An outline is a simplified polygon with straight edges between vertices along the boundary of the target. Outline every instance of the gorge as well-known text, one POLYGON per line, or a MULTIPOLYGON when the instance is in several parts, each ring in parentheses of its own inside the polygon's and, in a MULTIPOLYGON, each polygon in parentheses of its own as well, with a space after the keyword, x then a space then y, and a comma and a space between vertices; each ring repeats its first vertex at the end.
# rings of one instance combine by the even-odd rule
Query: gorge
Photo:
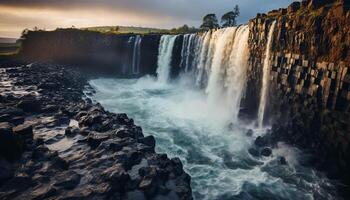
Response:
MULTIPOLYGON (((309 0, 293 3, 286 9, 275 10, 265 14, 259 14, 246 25, 211 30, 189 34, 168 35, 160 34, 133 34, 113 35, 72 29, 51 31, 30 31, 23 37, 21 49, 16 59, 27 62, 52 62, 70 66, 88 73, 87 87, 79 86, 84 100, 102 106, 109 114, 125 113, 133 119, 132 123, 124 119, 132 132, 139 126, 147 141, 143 137, 129 136, 136 140, 131 143, 144 151, 145 147, 139 144, 151 145, 156 152, 166 154, 171 158, 179 157, 181 161, 166 158, 164 162, 169 162, 168 173, 175 177, 164 178, 160 171, 162 164, 157 162, 157 175, 163 180, 150 183, 147 187, 134 187, 133 172, 144 164, 142 160, 147 160, 152 168, 153 151, 145 155, 133 164, 127 164, 131 180, 125 190, 127 195, 135 195, 139 198, 162 198, 165 193, 167 198, 191 199, 188 194, 192 192, 193 199, 345 199, 349 196, 350 163, 350 3, 345 0, 329 0, 325 1, 309 0), (153 135, 156 145, 148 141, 153 135), (174 178, 176 184, 170 181, 174 178)), ((104 133, 104 121, 101 126, 92 123, 90 130, 104 133)), ((91 123, 77 112, 75 116, 80 123, 91 123)), ((108 143, 99 141, 96 147, 101 148, 108 143)), ((89 104, 84 104, 87 110, 82 109, 89 116, 89 104)), ((118 192, 125 198, 123 191, 118 188, 118 192)), ((143 173, 153 174, 151 170, 143 173)), ((146 175, 141 181, 148 180, 146 175)))

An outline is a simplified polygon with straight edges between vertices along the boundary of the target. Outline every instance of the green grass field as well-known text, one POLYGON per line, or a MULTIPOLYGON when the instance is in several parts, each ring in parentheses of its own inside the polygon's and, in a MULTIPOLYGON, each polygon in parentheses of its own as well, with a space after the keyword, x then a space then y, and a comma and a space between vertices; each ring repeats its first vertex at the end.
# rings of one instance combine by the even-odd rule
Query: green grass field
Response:
POLYGON ((158 33, 169 33, 170 31, 171 30, 164 29, 150 28, 138 27, 120 26, 102 26, 100 27, 94 27, 82 28, 82 30, 96 31, 106 33, 124 34, 129 33, 141 34, 158 33))

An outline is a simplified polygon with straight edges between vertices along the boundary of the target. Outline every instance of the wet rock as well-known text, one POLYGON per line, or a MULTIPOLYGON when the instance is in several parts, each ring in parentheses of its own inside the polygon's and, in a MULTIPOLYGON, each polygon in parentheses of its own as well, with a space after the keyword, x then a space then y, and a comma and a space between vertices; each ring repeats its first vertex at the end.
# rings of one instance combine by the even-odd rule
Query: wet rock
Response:
POLYGON ((285 157, 280 157, 279 159, 279 163, 282 165, 287 165, 287 161, 285 157))
POLYGON ((17 116, 13 117, 9 120, 7 120, 15 125, 19 125, 24 123, 25 119, 23 116, 17 116))
POLYGON ((60 87, 61 86, 56 83, 49 82, 45 82, 40 84, 39 83, 38 88, 42 89, 53 90, 54 90, 60 87))
POLYGON ((156 168, 154 167, 143 167, 139 169, 139 172, 138 172, 141 177, 147 177, 145 176, 151 177, 155 177, 157 173, 156 172, 156 168))
POLYGON ((5 134, 12 133, 13 124, 7 122, 4 122, 0 123, 0 132, 1 134, 5 134))
POLYGON ((154 137, 152 136, 148 136, 143 138, 138 139, 139 142, 144 144, 147 145, 153 149, 154 147, 155 149, 155 146, 156 142, 154 137))
POLYGON ((67 127, 65 130, 65 135, 68 137, 72 137, 80 133, 80 129, 76 127, 67 127))
POLYGON ((148 177, 146 177, 142 179, 139 185, 139 188, 144 191, 145 191, 148 196, 153 196, 155 193, 157 188, 156 187, 156 182, 154 178, 148 177))
POLYGON ((269 142, 267 138, 265 137, 258 136, 255 141, 254 144, 259 147, 268 146, 269 144, 269 142))
POLYGON ((64 159, 59 157, 60 156, 54 156, 52 159, 52 165, 58 169, 65 170, 67 170, 69 167, 69 163, 65 160, 64 159))
POLYGON ((178 158, 176 157, 171 159, 171 163, 173 164, 173 170, 175 175, 181 175, 183 172, 183 166, 181 160, 178 158))
POLYGON ((9 116, 16 116, 23 115, 24 113, 24 111, 22 109, 13 107, 7 107, 3 109, 0 109, 0 115, 4 115, 7 114, 9 116))
POLYGON ((18 108, 22 109, 26 112, 40 112, 41 110, 41 102, 35 99, 28 99, 20 101, 17 105, 18 108))
POLYGON ((87 140, 89 145, 91 148, 95 148, 99 146, 101 143, 102 142, 108 140, 110 136, 108 134, 104 134, 96 132, 93 132, 89 133, 87 140))
POLYGON ((110 182, 113 188, 113 190, 120 192, 124 191, 127 184, 130 179, 130 177, 129 175, 121 165, 115 165, 105 170, 102 175, 104 179, 110 182))
POLYGON ((105 111, 101 105, 93 105, 82 100, 82 91, 87 81, 78 75, 74 75, 68 70, 63 70, 62 66, 34 64, 16 71, 20 74, 12 74, 15 82, 15 86, 23 86, 29 92, 35 91, 37 87, 41 88, 36 95, 9 96, 5 98, 17 100, 6 101, 1 93, 0 102, 0 121, 13 122, 10 126, 2 126, 4 131, 0 132, 0 158, 20 158, 19 165, 12 165, 13 174, 7 164, 2 164, 0 159, 0 179, 8 181, 0 188, 0 199, 12 199, 14 193, 21 199, 122 199, 127 197, 141 199, 153 198, 184 197, 174 191, 187 191, 178 188, 187 187, 190 192, 190 178, 184 174, 180 160, 170 160, 165 154, 159 155, 154 153, 155 140, 152 136, 144 137, 141 127, 135 126, 133 119, 128 118, 126 114, 113 114, 105 111), (67 137, 74 136, 72 147, 65 151, 51 151, 48 147, 57 148, 62 140, 67 140, 62 133, 63 129, 67 137), (64 129, 72 118, 77 120, 81 128, 68 127, 64 129), (23 136, 32 136, 34 131, 37 137, 29 142, 24 143, 23 136), (174 187, 168 188, 163 184, 171 179, 174 181, 174 187), (31 108, 35 102, 41 104, 40 109, 31 108), (139 175, 141 167, 149 167, 150 170, 145 170, 139 175), (83 171, 87 176, 78 175, 79 170, 83 171), (5 153, 11 152, 11 155, 2 155, 5 153), (10 107, 19 102, 17 107, 10 107), (30 122, 34 127, 27 127, 30 122), (53 82, 52 86, 44 84, 53 82), (76 154, 70 155, 72 149, 76 154), (20 150, 14 157, 12 154, 20 150), (171 197, 167 194, 176 194, 171 197), (56 85, 55 89, 49 89, 56 85), (22 124, 26 118, 26 124, 22 124), (92 174, 92 180, 88 174, 92 174))
POLYGON ((47 113, 57 112, 59 110, 59 106, 55 105, 46 105, 46 106, 42 108, 42 112, 47 113))
POLYGON ((261 155, 267 157, 271 156, 272 152, 273 151, 269 148, 263 148, 261 151, 261 155))
POLYGON ((33 138, 33 129, 32 125, 22 124, 23 125, 19 125, 13 128, 13 132, 21 137, 25 139, 29 139, 33 138))
POLYGON ((55 180, 54 186, 70 190, 73 189, 79 184, 81 177, 80 175, 74 172, 70 171, 69 172, 65 172, 60 174, 56 177, 56 182, 55 180))
POLYGON ((10 179, 14 176, 14 169, 12 165, 7 161, 3 159, 0 159, 0 185, 6 181, 10 179))
POLYGON ((246 132, 246 136, 251 137, 253 136, 254 132, 252 129, 250 129, 246 132))
POLYGON ((32 191, 31 192, 32 199, 47 199, 51 197, 57 193, 57 189, 50 185, 44 185, 46 186, 39 187, 36 189, 32 191))
POLYGON ((19 158, 24 150, 24 144, 22 140, 12 132, 12 129, 13 125, 9 123, 3 122, 5 123, 0 123, 0 157, 2 157, 8 160, 12 161, 19 158))
POLYGON ((251 154, 253 156, 257 157, 261 154, 259 152, 256 148, 249 148, 248 150, 249 154, 251 154))

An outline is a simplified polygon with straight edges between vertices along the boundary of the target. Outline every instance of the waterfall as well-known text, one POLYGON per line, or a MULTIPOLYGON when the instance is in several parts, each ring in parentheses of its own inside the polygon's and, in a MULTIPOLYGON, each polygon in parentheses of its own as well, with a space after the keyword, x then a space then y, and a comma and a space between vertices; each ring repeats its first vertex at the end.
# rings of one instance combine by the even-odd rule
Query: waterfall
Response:
POLYGON ((183 40, 181 54, 181 60, 180 67, 182 68, 186 68, 187 66, 187 58, 189 57, 189 53, 190 53, 188 50, 189 42, 191 35, 192 34, 186 34, 183 36, 183 40))
POLYGON ((272 40, 276 22, 274 21, 270 27, 268 35, 268 39, 266 47, 265 56, 263 64, 263 76, 262 83, 260 100, 258 114, 258 123, 259 127, 262 127, 265 113, 265 110, 268 92, 269 83, 270 69, 270 60, 271 52, 272 40))
POLYGON ((158 63, 157 73, 158 81, 162 83, 166 83, 168 81, 169 77, 171 64, 173 48, 175 43, 175 41, 178 36, 168 35, 165 35, 161 36, 159 47, 158 63))
POLYGON ((212 36, 208 52, 210 56, 207 61, 210 66, 205 67, 208 71, 208 81, 206 89, 209 104, 216 105, 220 104, 224 105, 228 111, 227 114, 235 121, 238 116, 240 108, 241 99, 246 83, 246 76, 248 64, 248 52, 249 54, 248 46, 249 28, 245 26, 221 29, 214 32, 212 36))
POLYGON ((181 55, 181 60, 180 67, 184 69, 183 70, 184 72, 188 72, 193 67, 192 64, 193 60, 190 59, 193 59, 196 53, 196 44, 199 44, 195 41, 197 40, 197 35, 195 34, 185 34, 183 38, 183 41, 181 55))
POLYGON ((134 39, 133 55, 132 68, 132 73, 135 74, 139 74, 140 72, 140 66, 141 50, 141 43, 142 39, 141 36, 137 35, 134 39))
MULTIPOLYGON (((241 98, 245 88, 246 82, 246 76, 248 64, 248 53, 249 55, 248 44, 249 30, 248 26, 240 26, 209 31, 201 34, 187 34, 183 36, 180 67, 183 73, 181 74, 189 74, 193 81, 194 85, 205 90, 207 98, 207 102, 209 106, 214 108, 221 107, 224 111, 228 118, 236 120, 239 113, 241 98)), ((161 37, 158 60, 158 81, 162 82, 166 82, 169 77, 172 52, 176 36, 165 35, 161 37)))

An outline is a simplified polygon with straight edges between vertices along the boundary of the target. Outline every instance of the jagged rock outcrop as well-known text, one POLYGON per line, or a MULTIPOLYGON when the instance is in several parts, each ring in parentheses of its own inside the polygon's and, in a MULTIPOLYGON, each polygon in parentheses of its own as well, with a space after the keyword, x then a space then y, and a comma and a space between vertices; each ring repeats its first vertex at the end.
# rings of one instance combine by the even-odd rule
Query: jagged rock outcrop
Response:
POLYGON ((266 136, 270 142, 285 141, 313 152, 318 157, 312 164, 327 172, 330 177, 340 178, 349 183, 350 177, 350 64, 350 2, 346 0, 309 0, 300 2, 294 2, 286 9, 272 11, 267 14, 258 14, 255 19, 250 20, 249 25, 251 30, 249 42, 251 55, 249 61, 250 68, 246 94, 250 98, 244 102, 247 114, 252 118, 256 117, 257 109, 254 105, 258 106, 262 75, 262 69, 265 56, 267 37, 272 21, 276 22, 270 59, 270 86, 268 106, 265 120, 274 124, 271 133, 266 136))
POLYGON ((0 199, 193 199, 190 184, 191 177, 183 170, 182 162, 177 158, 168 158, 166 154, 159 154, 155 152, 155 138, 151 136, 144 137, 141 127, 135 125, 133 120, 125 114, 116 114, 105 111, 101 105, 92 103, 90 99, 82 91, 87 90, 94 92, 87 84, 87 74, 83 73, 75 67, 37 63, 33 64, 8 67, 0 63, 0 199))

